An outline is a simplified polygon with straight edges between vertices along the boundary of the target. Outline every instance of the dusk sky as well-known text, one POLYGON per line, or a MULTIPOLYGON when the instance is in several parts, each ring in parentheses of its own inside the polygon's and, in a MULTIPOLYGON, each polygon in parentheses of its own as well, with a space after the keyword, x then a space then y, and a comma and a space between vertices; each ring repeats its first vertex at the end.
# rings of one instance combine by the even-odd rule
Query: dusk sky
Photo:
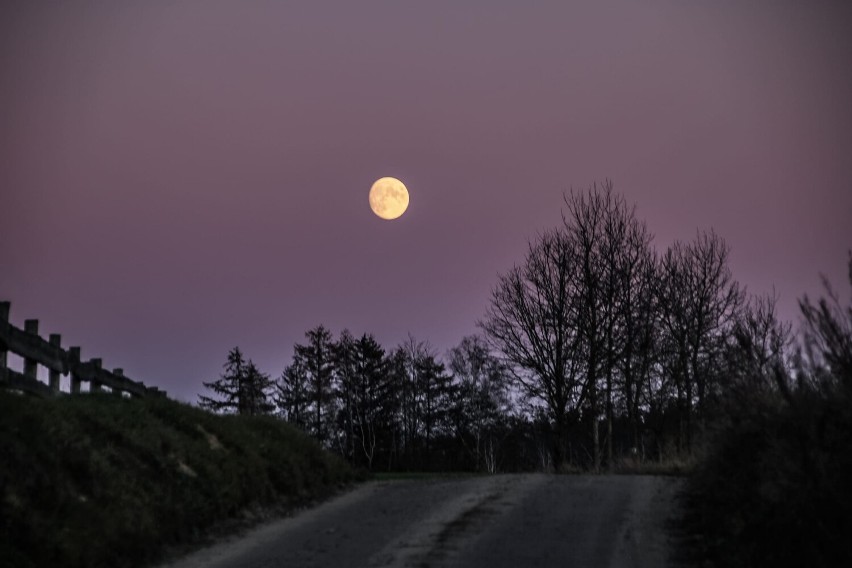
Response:
POLYGON ((431 2, 112 1, 97 2, 3 2, 0 6, 0 300, 12 301, 11 322, 39 318, 42 335, 62 333, 64 346, 80 345, 84 358, 102 357, 105 364, 188 402, 219 374, 229 349, 237 345, 266 372, 277 378, 308 330, 322 323, 333 331, 371 332, 388 349, 412 335, 442 353, 476 330, 499 274, 523 260, 529 238, 560 223, 563 192, 610 179, 648 224, 658 251, 712 227, 729 243, 733 275, 753 293, 778 292, 782 316, 795 320, 801 294, 819 295, 822 272, 846 295, 847 252, 852 246, 852 3, 813 1, 431 2), (408 186, 411 204, 400 219, 385 221, 372 214, 367 199, 371 184, 382 176, 396 176, 408 186))

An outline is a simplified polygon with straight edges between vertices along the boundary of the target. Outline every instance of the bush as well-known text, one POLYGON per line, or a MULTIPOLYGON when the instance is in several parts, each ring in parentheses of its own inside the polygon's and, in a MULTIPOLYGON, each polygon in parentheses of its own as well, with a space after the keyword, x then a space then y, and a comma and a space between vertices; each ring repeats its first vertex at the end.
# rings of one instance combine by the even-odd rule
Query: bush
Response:
POLYGON ((701 536, 693 553, 716 566, 829 566, 850 565, 852 558, 852 486, 847 482, 852 466, 852 400, 840 395, 827 397, 808 391, 796 394, 792 404, 784 404, 777 400, 753 401, 752 410, 720 431, 707 457, 688 482, 687 521, 693 531, 701 536))
MULTIPOLYGON (((852 566, 852 485, 848 480, 852 465, 852 306, 844 307, 826 282, 826 297, 813 304, 805 297, 800 303, 803 319, 803 331, 793 381, 780 362, 761 371, 759 366, 732 367, 755 385, 775 385, 775 389, 755 388, 727 396, 719 427, 706 459, 688 482, 686 520, 693 538, 692 554, 711 566, 852 566)), ((852 257, 850 253, 849 276, 852 285, 852 257)))

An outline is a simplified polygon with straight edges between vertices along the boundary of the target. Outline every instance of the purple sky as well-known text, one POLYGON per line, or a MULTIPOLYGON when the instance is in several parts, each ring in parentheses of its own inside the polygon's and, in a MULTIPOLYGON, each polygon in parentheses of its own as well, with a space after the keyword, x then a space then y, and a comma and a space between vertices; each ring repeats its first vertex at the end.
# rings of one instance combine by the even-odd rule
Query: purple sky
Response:
POLYGON ((38 317, 42 333, 63 333, 63 345, 82 345, 84 358, 95 357, 182 400, 194 400, 202 381, 217 377, 229 348, 238 345, 265 370, 277 378, 306 330, 317 325, 373 333, 388 348, 412 334, 441 353, 475 330, 498 274, 523 259, 528 238, 559 223, 562 192, 610 177, 650 226, 658 249, 711 226, 732 245, 731 268, 752 293, 778 290, 783 315, 794 317, 797 296, 819 292, 819 272, 843 285, 852 227, 852 4, 846 2, 633 2, 280 2, 266 1, 108 2, 3 2, 0 6, 0 298, 12 301, 11 322, 38 317), (369 185, 382 175, 401 178, 412 194, 409 209, 399 220, 382 221, 368 207, 369 185))

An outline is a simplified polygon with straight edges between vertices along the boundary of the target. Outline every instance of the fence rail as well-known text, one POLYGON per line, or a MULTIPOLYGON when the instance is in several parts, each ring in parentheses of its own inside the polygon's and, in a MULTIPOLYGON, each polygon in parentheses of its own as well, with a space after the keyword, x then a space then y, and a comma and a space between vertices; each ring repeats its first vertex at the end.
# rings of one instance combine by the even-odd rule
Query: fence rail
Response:
POLYGON ((165 396, 165 392, 155 387, 148 387, 141 382, 135 381, 125 376, 122 369, 116 368, 111 371, 104 369, 100 358, 93 358, 86 362, 81 361, 81 347, 70 347, 67 351, 61 347, 61 335, 52 333, 47 340, 39 336, 37 319, 25 320, 23 330, 9 323, 10 302, 0 302, 0 388, 22 391, 37 396, 48 397, 64 394, 60 388, 60 375, 70 375, 70 394, 80 394, 82 383, 88 383, 90 392, 102 391, 105 386, 118 395, 125 393, 135 397, 154 396, 165 396), (7 367, 7 351, 18 355, 24 359, 23 374, 7 367), (38 379, 38 365, 48 368, 50 381, 46 384, 38 379))

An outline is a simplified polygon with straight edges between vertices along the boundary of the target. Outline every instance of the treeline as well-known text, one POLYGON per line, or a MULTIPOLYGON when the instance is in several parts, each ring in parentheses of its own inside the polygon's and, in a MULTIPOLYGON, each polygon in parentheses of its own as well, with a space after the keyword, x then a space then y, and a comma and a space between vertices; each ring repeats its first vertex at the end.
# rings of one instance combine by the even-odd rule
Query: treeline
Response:
POLYGON ((224 373, 217 381, 203 384, 219 396, 200 396, 200 405, 214 410, 247 414, 274 413, 313 436, 329 449, 358 465, 373 470, 463 470, 532 469, 535 463, 525 463, 523 456, 508 457, 508 438, 516 420, 509 399, 508 372, 479 337, 468 337, 450 351, 448 363, 441 361, 427 343, 410 338, 390 351, 381 346, 371 334, 356 337, 344 330, 336 339, 323 325, 307 332, 305 344, 296 344, 292 361, 276 381, 264 374, 235 347, 229 354, 224 373))
POLYGON ((464 469, 509 471, 579 467, 596 471, 650 463, 679 463, 691 460, 716 424, 730 412, 731 402, 751 393, 788 393, 795 387, 791 370, 793 336, 789 325, 777 320, 774 295, 749 297, 734 278, 728 265, 729 247, 714 231, 698 231, 692 241, 674 243, 662 252, 654 248, 652 234, 630 204, 607 184, 565 194, 562 224, 531 239, 524 259, 498 278, 480 326, 482 334, 466 338, 443 358, 414 337, 388 351, 367 333, 357 338, 346 330, 336 338, 322 326, 307 332, 304 344, 295 345, 292 362, 276 380, 262 373, 235 348, 229 355, 224 375, 216 382, 206 384, 218 397, 201 397, 201 404, 211 409, 247 413, 274 413, 303 429, 352 462, 371 469, 464 469))

